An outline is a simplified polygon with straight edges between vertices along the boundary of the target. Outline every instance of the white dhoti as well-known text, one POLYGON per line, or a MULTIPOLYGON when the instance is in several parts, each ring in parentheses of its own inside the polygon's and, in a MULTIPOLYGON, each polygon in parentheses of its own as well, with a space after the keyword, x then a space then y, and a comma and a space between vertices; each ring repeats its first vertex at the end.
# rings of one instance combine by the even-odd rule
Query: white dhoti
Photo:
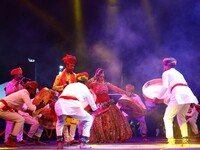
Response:
POLYGON ((67 100, 60 98, 55 104, 55 111, 58 117, 58 119, 56 125, 56 132, 57 136, 62 136, 63 132, 63 130, 65 123, 65 117, 68 116, 69 116, 76 119, 81 120, 84 124, 82 131, 82 136, 90 137, 90 129, 92 125, 93 121, 93 117, 86 111, 84 109, 82 106, 81 102, 80 102, 77 100, 67 100))

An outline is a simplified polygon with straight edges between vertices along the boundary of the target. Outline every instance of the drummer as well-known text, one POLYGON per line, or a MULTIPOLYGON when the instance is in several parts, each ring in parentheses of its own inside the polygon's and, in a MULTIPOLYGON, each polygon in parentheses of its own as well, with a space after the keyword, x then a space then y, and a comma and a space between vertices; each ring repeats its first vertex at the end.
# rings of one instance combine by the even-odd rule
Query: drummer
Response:
POLYGON ((189 146, 188 139, 188 133, 187 122, 185 118, 187 112, 189 108, 191 103, 193 103, 197 104, 198 102, 197 98, 196 98, 191 90, 188 86, 186 81, 183 75, 178 71, 175 68, 177 62, 175 58, 170 57, 168 58, 164 58, 162 62, 163 63, 164 71, 162 75, 162 79, 163 85, 159 93, 158 94, 157 98, 154 98, 154 102, 161 101, 162 101, 163 96, 165 95, 167 91, 171 91, 170 92, 171 95, 166 108, 164 116, 164 121, 166 133, 166 137, 168 140, 168 145, 171 146, 175 145, 175 141, 173 131, 173 120, 175 116, 177 116, 177 120, 181 131, 182 139, 182 146, 189 146))
POLYGON ((23 126, 25 121, 25 118, 18 113, 16 113, 20 110, 25 111, 29 110, 30 111, 34 111, 44 107, 44 103, 42 102, 37 106, 32 104, 31 100, 30 99, 30 93, 33 91, 28 87, 30 86, 25 86, 25 89, 20 90, 9 95, 0 100, 0 118, 1 118, 7 121, 8 120, 14 122, 14 125, 12 130, 5 144, 9 147, 19 147, 16 143, 17 138, 16 137, 19 133, 23 126), (28 105, 27 106, 27 110, 24 110, 23 105, 24 104, 28 105))
MULTIPOLYGON (((131 84, 127 84, 125 88, 126 92, 126 94, 122 96, 129 100, 133 101, 137 103, 145 110, 146 110, 146 106, 145 105, 142 101, 139 95, 138 95, 134 93, 135 87, 131 84)), ((136 119, 138 122, 140 126, 139 129, 140 127, 140 133, 142 137, 143 141, 148 141, 147 136, 147 127, 145 119, 145 115, 139 118, 130 118, 130 116, 123 111, 122 110, 123 115, 129 119, 136 119)), ((122 106, 120 106, 117 102, 116 106, 121 110, 120 108, 122 108, 122 106)))

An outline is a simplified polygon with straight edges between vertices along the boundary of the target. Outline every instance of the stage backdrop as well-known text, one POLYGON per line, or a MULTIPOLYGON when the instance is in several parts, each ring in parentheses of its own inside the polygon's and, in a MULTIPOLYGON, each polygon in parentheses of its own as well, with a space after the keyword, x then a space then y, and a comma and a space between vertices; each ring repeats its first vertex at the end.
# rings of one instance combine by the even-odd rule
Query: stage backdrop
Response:
POLYGON ((0 84, 0 98, 1 100, 4 96, 5 98, 5 92, 4 88, 6 87, 7 82, 6 82, 2 84, 0 84))

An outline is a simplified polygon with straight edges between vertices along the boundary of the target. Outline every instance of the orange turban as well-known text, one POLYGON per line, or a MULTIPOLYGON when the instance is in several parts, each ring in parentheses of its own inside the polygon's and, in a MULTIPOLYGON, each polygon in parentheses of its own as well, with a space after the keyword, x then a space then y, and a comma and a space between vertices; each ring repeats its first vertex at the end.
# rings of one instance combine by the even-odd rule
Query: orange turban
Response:
POLYGON ((77 81, 83 82, 88 81, 89 77, 89 74, 86 72, 81 72, 83 73, 78 73, 76 77, 77 81))
POLYGON ((38 87, 38 83, 35 81, 27 81, 25 85, 26 89, 27 88, 37 89, 38 87))
POLYGON ((11 71, 10 74, 13 76, 18 74, 22 74, 23 72, 21 68, 21 67, 17 68, 16 68, 11 71))
POLYGON ((76 64, 76 57, 68 54, 64 57, 63 57, 62 61, 63 60, 65 64, 76 64))

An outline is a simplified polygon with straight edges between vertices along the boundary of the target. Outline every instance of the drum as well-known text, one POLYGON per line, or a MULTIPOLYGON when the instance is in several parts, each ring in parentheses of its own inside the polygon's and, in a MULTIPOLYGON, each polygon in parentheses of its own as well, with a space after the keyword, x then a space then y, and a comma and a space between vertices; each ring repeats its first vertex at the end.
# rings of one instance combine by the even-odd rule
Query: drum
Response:
POLYGON ((127 96, 121 96, 123 97, 119 98, 118 103, 118 105, 122 107, 120 109, 126 113, 130 118, 140 118, 144 116, 146 112, 146 111, 138 102, 130 100, 127 96))
POLYGON ((143 97, 147 100, 151 102, 155 102, 153 100, 153 98, 158 96, 158 94, 160 91, 162 87, 162 79, 160 78, 156 78, 158 79, 153 79, 145 83, 142 88, 143 97))
POLYGON ((57 116, 55 112, 55 111, 50 108, 45 108, 41 110, 40 114, 42 114, 42 117, 38 119, 39 122, 41 126, 43 126, 45 128, 50 129, 54 129, 56 128, 57 116))
MULTIPOLYGON (((46 106, 52 99, 51 95, 52 97, 52 91, 49 89, 45 87, 46 88, 41 89, 35 97, 33 101, 32 102, 33 104, 37 106, 38 105, 43 101, 44 101, 45 105, 46 106)), ((41 108, 37 110, 31 115, 36 116, 37 116, 43 108, 41 108)))
POLYGON ((46 88, 41 89, 37 94, 32 102, 34 105, 39 105, 43 100, 45 104, 49 104, 47 103, 51 100, 50 96, 51 98, 51 90, 45 87, 46 88))

